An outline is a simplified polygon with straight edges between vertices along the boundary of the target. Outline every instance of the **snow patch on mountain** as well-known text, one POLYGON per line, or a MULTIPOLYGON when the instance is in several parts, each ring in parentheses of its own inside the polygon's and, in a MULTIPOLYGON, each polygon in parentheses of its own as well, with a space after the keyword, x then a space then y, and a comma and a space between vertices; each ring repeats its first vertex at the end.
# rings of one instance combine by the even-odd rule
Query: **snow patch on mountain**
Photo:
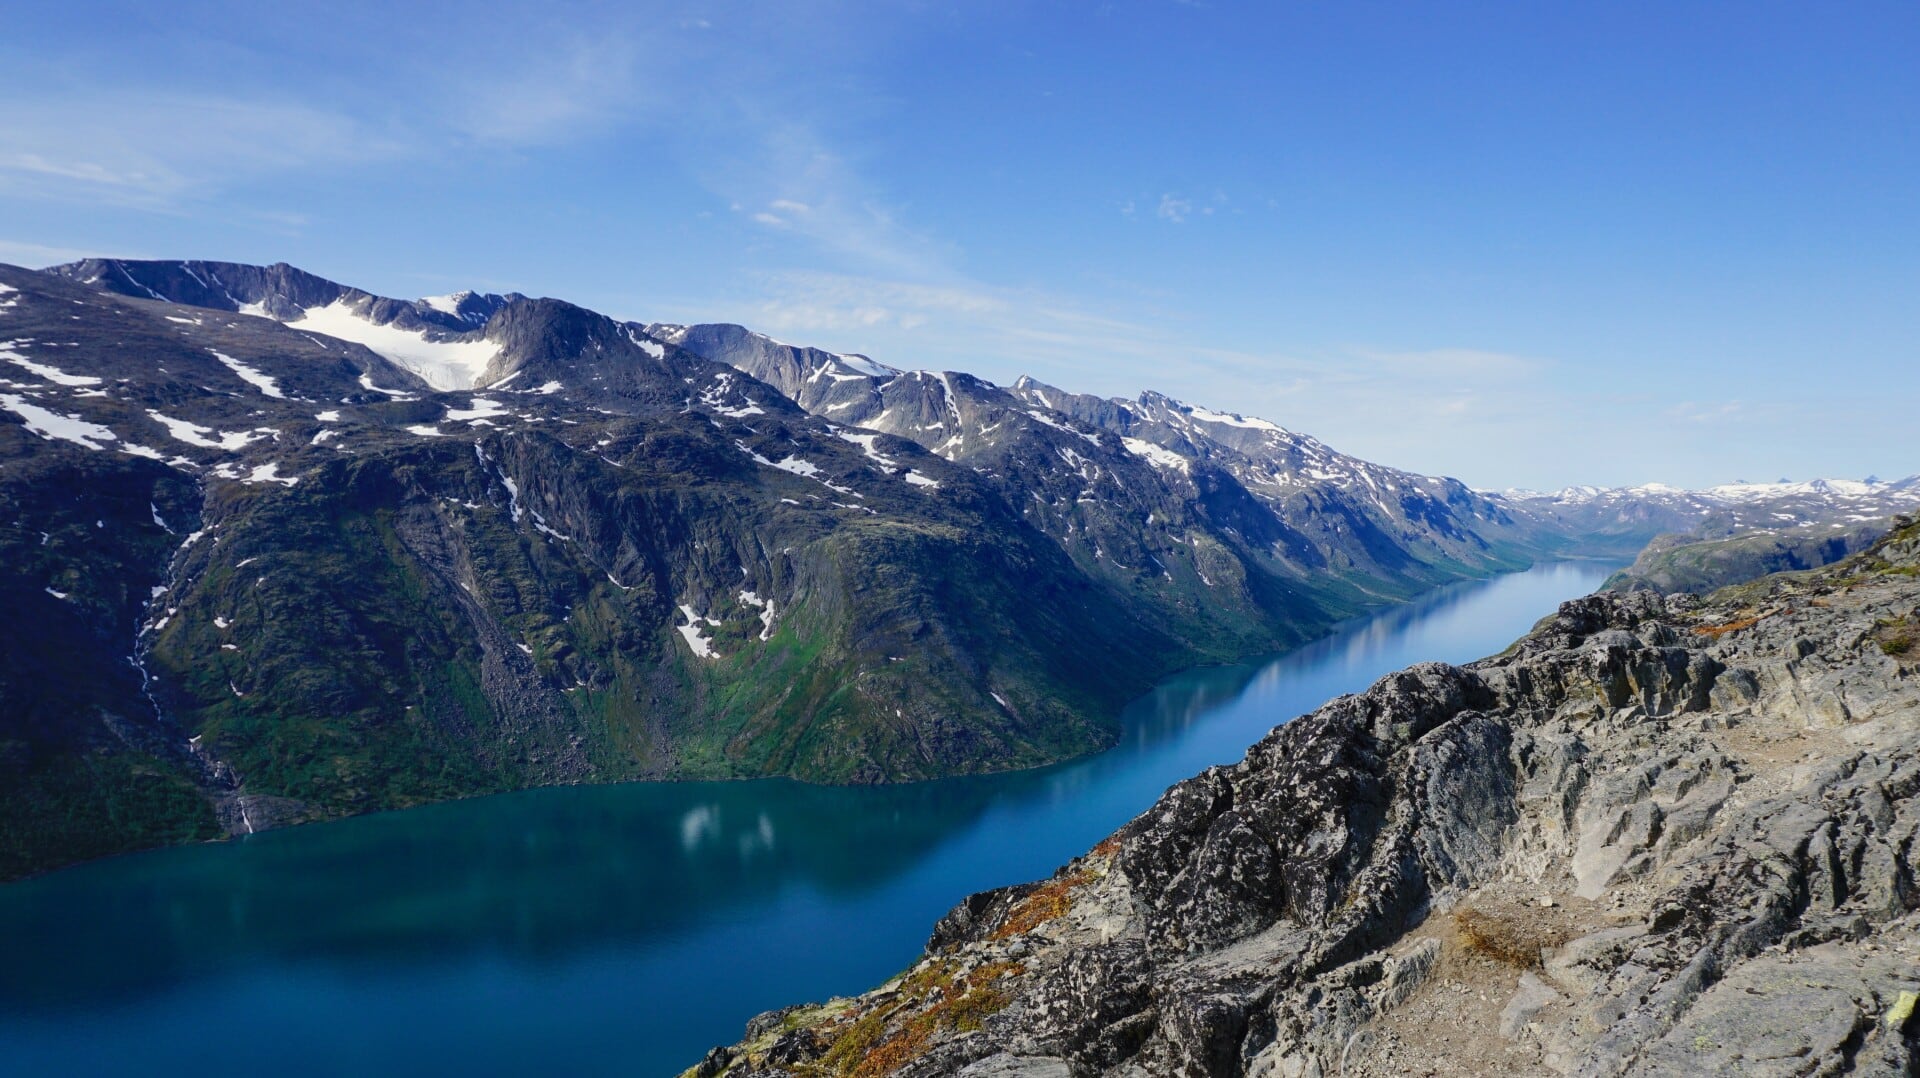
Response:
POLYGON ((74 416, 68 416, 49 411, 13 395, 0 394, 0 405, 22 417, 27 430, 49 441, 57 440, 71 442, 92 450, 108 449, 106 443, 117 441, 117 436, 106 427, 91 423, 74 416))
POLYGON ((448 407, 443 421, 458 422, 481 425, 491 425, 490 419, 509 414, 509 409, 501 402, 490 398, 476 397, 470 403, 470 407, 464 409, 448 407))
POLYGON ((172 438, 187 444, 205 448, 213 448, 231 451, 237 450, 267 435, 271 431, 222 432, 184 420, 168 416, 156 410, 148 409, 147 415, 165 427, 172 438))
POLYGON ((1035 409, 1030 409, 1026 412, 1030 417, 1045 425, 1069 434, 1075 435, 1096 446, 1100 444, 1098 437, 1075 429, 1049 416, 1045 412, 1035 409))
POLYGON ((1246 417, 1236 414, 1214 412, 1197 406, 1188 406, 1189 413, 1194 419, 1204 422, 1281 433, 1287 433, 1284 428, 1265 420, 1254 417, 1246 417))
POLYGON ((834 432, 841 439, 859 446, 868 458, 888 468, 897 466, 897 461, 880 453, 875 449, 874 444, 879 435, 868 433, 858 434, 843 430, 834 432))
POLYGON ((665 348, 661 343, 629 327, 627 331, 628 338, 638 347, 655 361, 665 360, 665 348))
POLYGON ((437 390, 448 391, 473 388, 501 350, 498 345, 484 339, 451 341, 430 339, 425 331, 409 331, 389 324, 380 326, 368 320, 342 299, 326 306, 305 309, 302 318, 286 323, 291 328, 306 330, 360 344, 420 377, 437 390))
POLYGON ((19 353, 11 350, 14 346, 23 346, 26 342, 22 341, 0 342, 0 359, 4 359, 51 383, 68 387, 98 386, 102 381, 100 377, 72 375, 54 367, 32 361, 19 353))
POLYGON ((758 638, 762 641, 770 640, 772 634, 775 617, 775 604, 771 598, 763 599, 753 590, 742 590, 738 597, 742 603, 760 609, 759 617, 763 628, 758 638))
POLYGON ((704 659, 714 659, 719 657, 706 633, 708 626, 717 626, 721 623, 713 618, 698 616, 690 605, 680 604, 678 609, 687 620, 685 624, 676 627, 676 631, 685 639, 695 656, 704 659))
POLYGON ((1184 474, 1190 471, 1191 463, 1187 458, 1154 443, 1136 438, 1127 437, 1122 439, 1124 447, 1132 454, 1146 460, 1155 467, 1171 471, 1176 470, 1184 474))
POLYGON ((271 461, 264 464, 253 467, 246 477, 240 481, 248 483, 277 483, 289 486, 297 484, 299 478, 290 476, 280 476, 277 472, 279 464, 271 461))
POLYGON ((215 358, 239 377, 259 390, 263 395, 277 399, 286 399, 286 395, 279 387, 275 379, 230 356, 213 349, 207 349, 215 358))
POLYGON ((744 418, 755 415, 767 414, 735 382, 732 372, 724 372, 717 375, 714 382, 699 397, 700 403, 719 414, 733 418, 744 418), (744 403, 736 407, 728 403, 729 396, 736 394, 744 403))
POLYGON ((863 355, 855 354, 835 354, 835 359, 841 364, 863 376, 870 377, 890 377, 901 373, 896 369, 880 364, 863 355))

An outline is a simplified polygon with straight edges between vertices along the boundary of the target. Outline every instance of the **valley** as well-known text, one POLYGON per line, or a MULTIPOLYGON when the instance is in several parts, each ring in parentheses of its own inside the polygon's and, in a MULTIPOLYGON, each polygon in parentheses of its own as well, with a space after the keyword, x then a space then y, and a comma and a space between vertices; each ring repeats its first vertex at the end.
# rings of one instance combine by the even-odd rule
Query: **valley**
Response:
POLYGON ((0 887, 0 920, 20 927, 21 944, 0 957, 0 1036, 24 1070, 237 1069, 321 1075, 362 1067, 489 1070, 550 1067, 585 1073, 673 1074, 734 1037, 757 1011, 862 991, 897 972, 924 945, 929 927, 963 894, 1045 875, 1150 805, 1167 786, 1207 767, 1230 763, 1276 724, 1407 663, 1435 657, 1463 662, 1501 649, 1556 603, 1592 589, 1607 573, 1606 563, 1561 562, 1488 580, 1460 582, 1340 626, 1332 635, 1270 661, 1176 673, 1124 708, 1113 749, 1050 768, 904 784, 837 786, 770 780, 553 786, 106 859, 0 887), (222 1014, 225 1032, 210 1039, 195 1015, 222 1014))
POLYGON ((1204 409, 1150 391, 1129 402, 1073 394, 1026 378, 1002 388, 961 372, 900 371, 867 358, 784 344, 739 326, 624 323, 557 300, 466 292, 409 302, 380 297, 282 265, 88 260, 40 272, 0 268, 0 496, 11 620, 0 637, 0 876, 13 877, 103 854, 548 784, 783 775, 815 782, 890 782, 1033 767, 1110 748, 1120 705, 1170 671, 1298 647, 1345 618, 1453 580, 1516 570, 1537 557, 1629 555, 1657 532, 1785 519, 1831 528, 1920 502, 1920 483, 1496 494, 1355 459, 1266 420, 1204 409))

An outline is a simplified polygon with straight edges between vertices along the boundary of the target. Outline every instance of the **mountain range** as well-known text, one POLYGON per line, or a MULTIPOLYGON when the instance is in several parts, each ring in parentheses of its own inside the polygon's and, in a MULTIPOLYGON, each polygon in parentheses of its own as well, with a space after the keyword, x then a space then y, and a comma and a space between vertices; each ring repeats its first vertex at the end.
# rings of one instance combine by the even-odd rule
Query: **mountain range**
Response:
POLYGON ((1156 393, 1110 401, 1024 380, 1002 387, 961 372, 916 371, 782 342, 737 326, 623 322, 558 300, 465 292, 407 302, 378 296, 281 265, 89 260, 40 271, 0 266, 0 589, 9 610, 0 643, 0 878, 133 848, 555 782, 780 775, 831 782, 896 781, 1038 765, 1110 745, 1120 704, 1172 669, 1286 649, 1342 618, 1448 580, 1514 569, 1543 554, 1630 553, 1658 532, 1787 515, 1820 524, 1920 503, 1920 483, 1496 494, 1359 460, 1265 420, 1192 406, 1156 393))

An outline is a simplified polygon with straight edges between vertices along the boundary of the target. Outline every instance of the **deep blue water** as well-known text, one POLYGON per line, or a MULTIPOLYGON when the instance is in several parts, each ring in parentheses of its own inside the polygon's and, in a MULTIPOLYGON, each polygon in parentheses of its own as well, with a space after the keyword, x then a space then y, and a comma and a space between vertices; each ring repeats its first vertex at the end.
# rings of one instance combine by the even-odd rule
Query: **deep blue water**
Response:
POLYGON ((1609 571, 1597 563, 1556 563, 1488 581, 1459 584, 1351 624, 1330 638, 1265 664, 1191 671, 1171 678, 1127 710, 1123 744, 1097 757, 1034 772, 889 787, 815 787, 784 781, 646 784, 537 790, 272 832, 233 842, 123 856, 0 888, 0 1071, 23 1074, 578 1074, 671 1075, 740 1033, 745 1020, 762 1009, 864 990, 913 962, 934 920, 971 891, 1043 876, 1149 806, 1167 786, 1210 765, 1232 762, 1273 726, 1417 660, 1466 661, 1499 651, 1565 599, 1591 591, 1609 571))

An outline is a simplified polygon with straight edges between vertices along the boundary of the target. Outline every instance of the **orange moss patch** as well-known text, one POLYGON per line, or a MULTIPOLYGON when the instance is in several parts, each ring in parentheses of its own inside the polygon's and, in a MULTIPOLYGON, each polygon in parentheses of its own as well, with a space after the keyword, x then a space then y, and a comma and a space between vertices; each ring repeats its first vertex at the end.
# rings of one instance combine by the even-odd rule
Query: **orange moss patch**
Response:
POLYGON ((1104 840, 1091 849, 1091 853, 1098 856, 1109 857, 1118 851, 1122 843, 1120 836, 1116 834, 1104 840))
POLYGON ((1071 908, 1071 890, 1093 880, 1093 873, 1082 871, 1047 881, 1013 908, 1005 920, 992 934, 991 939, 1000 940, 1031 931, 1040 925, 1061 917, 1071 908))
POLYGON ((843 1072, 850 1078, 874 1078, 893 1073, 923 1054, 933 1033, 933 1026, 915 1019, 899 1032, 868 1051, 852 1070, 843 1072))
MULTIPOLYGON (((1026 968, 1023 963, 1009 961, 984 965, 959 978, 938 985, 938 999, 930 1007, 910 1017, 889 1036, 861 1052, 861 1057, 848 1070, 843 1066, 835 1072, 851 1078, 876 1078, 893 1073, 922 1055, 937 1033, 979 1031, 987 1017, 1005 1008, 1011 1001, 1011 993, 996 984, 1002 978, 1022 975, 1026 968)), ((917 988, 931 983, 924 977, 915 979, 917 988)), ((933 967, 944 978, 946 966, 933 967)))
POLYGON ((1752 627, 1762 619, 1759 615, 1740 619, 1720 625, 1695 627, 1694 631, 1698 634, 1717 639, 1724 635, 1752 627))

